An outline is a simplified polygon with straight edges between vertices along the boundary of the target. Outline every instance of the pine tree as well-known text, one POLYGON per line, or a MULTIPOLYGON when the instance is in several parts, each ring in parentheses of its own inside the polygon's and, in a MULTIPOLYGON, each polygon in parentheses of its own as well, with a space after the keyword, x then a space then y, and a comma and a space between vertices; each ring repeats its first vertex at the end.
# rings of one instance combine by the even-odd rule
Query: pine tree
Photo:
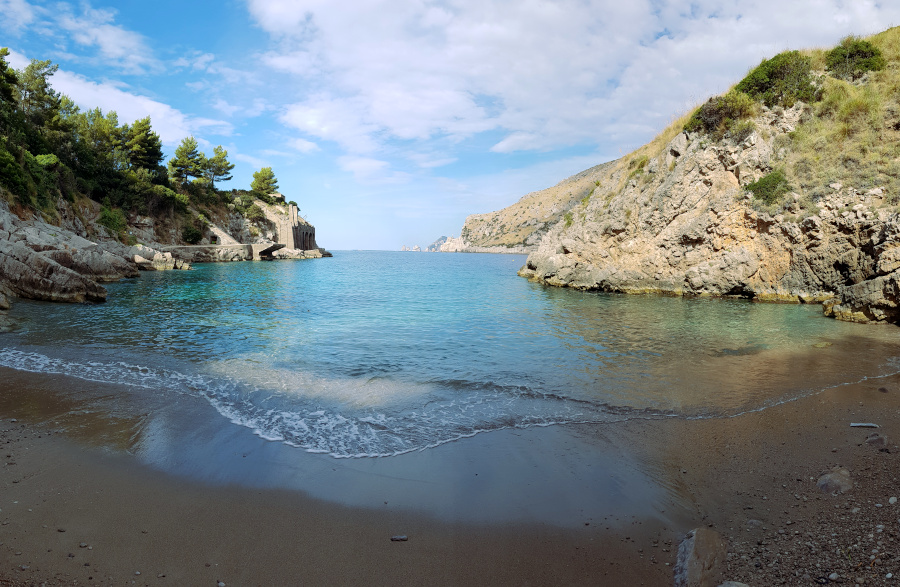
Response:
POLYGON ((206 176, 211 186, 213 186, 217 180, 228 181, 232 179, 231 172, 235 166, 227 160, 227 151, 220 145, 215 147, 213 156, 206 161, 206 176))
POLYGON ((180 184, 184 184, 191 178, 198 178, 204 176, 203 155, 198 150, 198 143, 192 136, 184 138, 176 150, 175 155, 168 163, 168 168, 170 176, 180 184))
POLYGON ((154 172, 162 161, 163 157, 161 141, 157 133, 152 131, 150 118, 149 116, 137 121, 126 130, 125 143, 125 149, 129 164, 133 168, 143 168, 154 172))
POLYGON ((278 188, 277 179, 276 179, 271 167, 265 167, 260 170, 253 173, 253 180, 251 184, 251 189, 256 192, 266 195, 276 192, 278 188))

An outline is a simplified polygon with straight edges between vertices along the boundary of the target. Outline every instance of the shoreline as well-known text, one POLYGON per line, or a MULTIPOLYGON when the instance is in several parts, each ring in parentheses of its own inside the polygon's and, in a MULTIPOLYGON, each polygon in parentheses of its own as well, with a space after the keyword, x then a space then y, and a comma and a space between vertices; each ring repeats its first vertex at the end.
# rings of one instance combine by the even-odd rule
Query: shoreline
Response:
MULTIPOLYGON (((836 571, 840 577, 864 578, 867 585, 891 585, 886 573, 899 574, 900 505, 888 502, 900 492, 895 479, 900 466, 896 441, 900 432, 900 374, 843 386, 734 418, 641 420, 595 425, 569 425, 505 434, 495 432, 479 435, 484 444, 477 447, 468 439, 419 453, 412 459, 379 459, 343 460, 313 457, 318 463, 336 464, 335 487, 358 484, 371 503, 366 507, 336 503, 297 489, 240 486, 232 480, 198 480, 162 472, 123 451, 108 433, 88 442, 39 414, 33 423, 20 419, 5 405, 0 440, 6 448, 0 496, 0 574, 10 584, 120 584, 135 580, 140 584, 288 584, 298 581, 362 584, 412 583, 453 584, 478 581, 494 584, 622 584, 671 585, 678 543, 692 527, 710 526, 727 538, 729 554, 723 579, 743 581, 750 585, 809 584, 836 571), (433 494, 435 484, 399 478, 424 463, 454 457, 473 466, 471 456, 491 445, 498 448, 477 466, 512 453, 530 457, 543 445, 573 457, 555 464, 549 486, 563 492, 544 495, 522 486, 521 494, 560 502, 592 451, 610 456, 614 468, 580 478, 584 485, 568 498, 583 499, 584 519, 562 523, 536 519, 533 512, 519 519, 479 519, 478 507, 501 503, 505 495, 483 497, 501 489, 514 498, 507 481, 481 492, 473 481, 457 479, 466 469, 448 471, 439 499, 456 494, 477 516, 463 521, 456 514, 436 515, 411 496, 433 494), (664 491, 655 497, 640 496, 645 511, 625 511, 620 520, 591 515, 599 510, 591 494, 615 495, 597 483, 604 476, 625 495, 647 481, 633 472, 638 469, 664 491), (855 486, 847 494, 833 496, 817 491, 815 480, 836 465, 849 468, 855 486), (865 443, 872 430, 849 427, 850 422, 877 422, 888 443, 882 448, 865 443), (408 535, 407 542, 390 542, 393 535, 408 535)), ((41 387, 40 376, 21 372, 21 377, 41 387)), ((289 450, 258 439, 265 451, 289 450)), ((526 460, 508 465, 526 469, 535 465, 526 460)), ((14 410, 28 416, 27 405, 14 410)))

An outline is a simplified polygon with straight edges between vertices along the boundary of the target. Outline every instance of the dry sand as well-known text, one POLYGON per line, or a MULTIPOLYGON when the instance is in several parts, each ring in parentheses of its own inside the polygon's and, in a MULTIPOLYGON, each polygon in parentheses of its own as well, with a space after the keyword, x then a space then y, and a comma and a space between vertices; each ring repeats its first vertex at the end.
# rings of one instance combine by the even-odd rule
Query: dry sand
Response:
MULTIPOLYGON (((899 579, 885 579, 888 572, 900 576, 900 504, 890 505, 889 498, 900 495, 900 448, 900 376, 890 377, 834 389, 758 412, 727 419, 631 421, 614 424, 565 427, 569 434, 602 450, 626 450, 684 512, 667 520, 665 515, 636 516, 614 524, 590 518, 577 526, 526 522, 479 524, 454 522, 402 507, 350 507, 312 498, 298 491, 210 485, 148 469, 125 452, 89 447, 65 437, 51 423, 11 422, 9 413, 0 428, 0 584, 11 585, 243 585, 350 584, 671 585, 678 541, 693 527, 706 524, 724 534, 730 546, 725 578, 756 586, 820 584, 836 572, 839 584, 894 585, 899 579), (815 479, 838 464, 849 468, 855 487, 844 495, 826 495, 816 489, 815 479), (872 430, 849 427, 851 422, 875 422, 889 441, 885 451, 864 442, 872 430), (408 535, 406 542, 391 542, 392 535, 408 535)), ((530 430, 537 439, 545 431, 530 430)))

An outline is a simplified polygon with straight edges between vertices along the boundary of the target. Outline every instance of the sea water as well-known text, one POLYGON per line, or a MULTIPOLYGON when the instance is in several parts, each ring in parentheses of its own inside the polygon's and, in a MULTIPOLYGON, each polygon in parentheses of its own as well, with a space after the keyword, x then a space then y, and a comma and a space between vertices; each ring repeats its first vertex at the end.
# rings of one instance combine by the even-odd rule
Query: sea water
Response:
POLYGON ((321 260, 200 264, 190 271, 153 272, 109 285, 106 303, 77 305, 17 301, 10 315, 18 325, 14 332, 0 335, 0 366, 121 386, 151 410, 173 398, 191 396, 209 402, 224 421, 301 450, 342 458, 398 455, 497 430, 577 423, 604 423, 632 418, 724 418, 763 408, 828 388, 898 372, 897 328, 847 324, 823 317, 820 306, 757 304, 741 300, 698 299, 594 293, 540 286, 515 275, 525 256, 346 251, 321 260))

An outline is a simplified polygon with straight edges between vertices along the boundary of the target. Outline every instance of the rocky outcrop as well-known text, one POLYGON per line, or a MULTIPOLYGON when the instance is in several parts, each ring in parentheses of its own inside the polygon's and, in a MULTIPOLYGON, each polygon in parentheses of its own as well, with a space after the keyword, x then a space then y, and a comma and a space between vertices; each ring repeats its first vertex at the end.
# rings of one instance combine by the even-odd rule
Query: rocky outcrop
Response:
POLYGON ((520 271, 521 276, 550 285, 615 292, 710 296, 739 296, 765 301, 826 303, 826 313, 845 320, 864 321, 898 321, 898 271, 900 267, 900 218, 878 189, 862 192, 833 183, 832 193, 814 202, 791 192, 784 209, 768 210, 743 188, 773 169, 779 162, 778 137, 795 129, 806 108, 800 103, 791 109, 777 112, 764 109, 755 121, 756 130, 740 143, 725 140, 715 144, 704 137, 682 133, 656 145, 652 144, 606 167, 592 195, 574 206, 550 229, 520 271))
POLYGON ((99 283, 137 276, 140 269, 189 268, 187 264, 181 264, 149 247, 130 247, 114 241, 104 242, 92 242, 66 229, 51 225, 39 220, 22 220, 10 212, 4 202, 0 200, 0 309, 9 309, 11 296, 57 302, 94 302, 106 300, 106 290, 99 283))
POLYGON ((565 214, 573 205, 590 196, 611 164, 607 163, 596 166, 564 180, 553 187, 527 194, 514 204, 499 211, 467 216, 459 237, 452 237, 439 247, 441 252, 462 252, 526 254, 537 249, 543 237, 565 214))

